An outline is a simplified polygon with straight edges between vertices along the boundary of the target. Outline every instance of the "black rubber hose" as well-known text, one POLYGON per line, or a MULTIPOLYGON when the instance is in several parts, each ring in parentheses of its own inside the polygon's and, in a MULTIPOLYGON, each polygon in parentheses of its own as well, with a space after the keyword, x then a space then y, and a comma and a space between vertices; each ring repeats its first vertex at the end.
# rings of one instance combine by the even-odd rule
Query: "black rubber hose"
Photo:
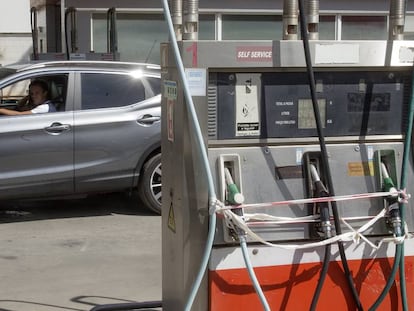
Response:
POLYGON ((331 249, 331 244, 329 244, 325 246, 325 254, 321 272, 320 275, 317 286, 314 293, 310 309, 310 311, 312 311, 316 310, 317 305, 322 289, 324 283, 326 278, 329 266, 330 261, 331 249))
POLYGON ((31 15, 30 19, 31 27, 33 51, 33 58, 34 60, 38 60, 39 59, 38 55, 38 51, 37 44, 38 46, 37 39, 38 39, 37 32, 37 11, 35 7, 32 7, 30 11, 31 15))
MULTIPOLYGON (((402 168, 400 186, 403 190, 406 186, 407 180, 407 170, 409 165, 410 151, 412 155, 414 155, 412 143, 413 137, 414 108, 414 71, 413 69, 411 80, 411 94, 409 108, 408 120, 408 124, 405 137, 404 146, 404 150, 402 164, 402 168)), ((405 264, 404 243, 402 243, 401 248, 401 255, 399 268, 400 280, 400 289, 402 300, 402 305, 404 311, 408 310, 407 291, 406 289, 405 268, 405 264)), ((405 203, 401 201, 400 205, 400 209, 401 223, 404 224, 405 222, 405 203)), ((408 0, 405 5, 405 13, 407 10, 408 0)), ((406 234, 404 227, 402 225, 403 234, 406 234)))
MULTIPOLYGON (((334 192, 332 178, 329 167, 328 155, 324 138, 318 103, 317 104, 315 80, 310 54, 309 39, 306 27, 306 18, 304 12, 304 7, 303 0, 299 0, 300 25, 302 40, 303 43, 309 81, 313 107, 314 111, 316 124, 322 157, 322 164, 326 174, 326 183, 331 196, 335 196, 334 192)), ((338 245, 342 264, 349 288, 351 291, 356 305, 359 311, 363 310, 358 294, 353 281, 348 264, 343 243, 339 240, 338 245)), ((332 201, 331 204, 334 221, 336 232, 339 236, 342 233, 337 205, 335 201, 332 201)))
MULTIPOLYGON (((325 253, 322 268, 315 292, 313 296, 310 311, 315 311, 318 303, 319 299, 328 271, 330 263, 331 251, 331 244, 327 244, 325 247, 325 253)), ((321 225, 325 238, 331 238, 331 230, 329 208, 329 202, 324 202, 322 203, 318 203, 321 225)), ((316 193, 315 197, 325 197, 330 196, 326 188, 323 184, 321 180, 315 180, 315 189, 314 193, 316 193)))
MULTIPOLYGON (((380 304, 388 293, 394 283, 397 272, 397 264, 399 268, 400 282, 400 291, 402 302, 402 310, 408 310, 408 304, 406 294, 405 266, 404 261, 404 243, 396 245, 396 251, 390 276, 388 279, 385 287, 378 298, 369 310, 375 310, 380 304)), ((407 127, 405 135, 403 156, 401 172, 400 188, 405 189, 407 181, 407 171, 409 163, 410 151, 412 147, 411 143, 412 139, 414 116, 414 71, 413 69, 411 80, 411 92, 408 117, 407 127)), ((401 226, 402 234, 406 234, 404 230, 405 216, 405 203, 400 202, 399 207, 400 208, 401 226)))
POLYGON ((68 60, 70 59, 68 39, 68 36, 67 21, 69 13, 69 10, 66 10, 64 18, 64 23, 65 27, 64 31, 65 37, 66 53, 66 59, 68 60))
POLYGON ((162 301, 150 301, 146 302, 141 302, 123 303, 113 304, 99 305, 94 307, 89 311, 111 311, 130 310, 134 310, 148 308, 161 308, 162 306, 162 301))
POLYGON ((377 310, 377 309, 384 299, 389 292, 391 288, 394 283, 396 274, 397 274, 398 268, 401 258, 403 247, 401 244, 397 244, 399 245, 396 245, 396 253, 394 259, 394 263, 392 267, 391 273, 386 283, 386 285, 381 293, 377 299, 374 303, 369 309, 369 311, 373 311, 377 310))

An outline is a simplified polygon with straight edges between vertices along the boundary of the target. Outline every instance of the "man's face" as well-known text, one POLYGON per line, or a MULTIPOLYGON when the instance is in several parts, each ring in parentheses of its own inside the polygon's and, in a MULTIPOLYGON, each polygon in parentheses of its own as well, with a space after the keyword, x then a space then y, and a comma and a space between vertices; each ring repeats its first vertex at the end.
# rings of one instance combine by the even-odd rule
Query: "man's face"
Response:
POLYGON ((46 99, 47 92, 43 90, 40 86, 34 85, 30 87, 29 94, 33 102, 36 106, 44 103, 46 99))

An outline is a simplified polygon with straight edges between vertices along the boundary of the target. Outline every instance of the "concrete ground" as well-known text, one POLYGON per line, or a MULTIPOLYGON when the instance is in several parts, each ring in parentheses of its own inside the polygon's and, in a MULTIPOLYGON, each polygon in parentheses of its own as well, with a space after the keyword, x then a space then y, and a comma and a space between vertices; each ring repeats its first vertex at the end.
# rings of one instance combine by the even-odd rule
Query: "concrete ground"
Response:
POLYGON ((124 195, 104 195, 80 200, 12 203, 0 205, 0 311, 39 311, 90 310, 97 305, 130 302, 161 301, 161 217, 140 208, 131 208, 131 201, 124 195))

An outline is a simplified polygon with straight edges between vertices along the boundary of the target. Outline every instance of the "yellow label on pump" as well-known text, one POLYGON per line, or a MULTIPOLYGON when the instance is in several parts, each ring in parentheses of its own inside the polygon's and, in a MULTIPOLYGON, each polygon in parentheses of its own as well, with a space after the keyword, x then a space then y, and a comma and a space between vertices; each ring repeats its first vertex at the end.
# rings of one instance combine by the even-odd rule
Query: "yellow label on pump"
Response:
POLYGON ((176 229, 175 218, 174 214, 173 205, 171 201, 169 212, 168 219, 168 228, 175 233, 176 233, 176 229))
POLYGON ((347 170, 348 176, 373 176, 374 174, 374 170, 373 163, 374 162, 371 161, 367 162, 348 162, 348 165, 347 170))

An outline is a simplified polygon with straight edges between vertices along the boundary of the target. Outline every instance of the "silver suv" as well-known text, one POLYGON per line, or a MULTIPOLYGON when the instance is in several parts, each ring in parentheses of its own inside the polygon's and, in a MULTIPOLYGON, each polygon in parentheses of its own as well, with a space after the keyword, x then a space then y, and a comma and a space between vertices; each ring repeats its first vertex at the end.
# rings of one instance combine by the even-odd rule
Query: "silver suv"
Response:
POLYGON ((35 79, 42 79, 48 83, 50 98, 56 108, 56 112, 14 116, 0 116, 0 199, 22 199, 46 197, 56 197, 95 193, 136 190, 145 206, 159 214, 161 210, 161 191, 160 120, 161 116, 160 77, 160 68, 156 65, 114 62, 85 62, 63 61, 34 64, 19 70, 0 80, 0 107, 15 109, 20 99, 27 95, 30 82, 35 79))

